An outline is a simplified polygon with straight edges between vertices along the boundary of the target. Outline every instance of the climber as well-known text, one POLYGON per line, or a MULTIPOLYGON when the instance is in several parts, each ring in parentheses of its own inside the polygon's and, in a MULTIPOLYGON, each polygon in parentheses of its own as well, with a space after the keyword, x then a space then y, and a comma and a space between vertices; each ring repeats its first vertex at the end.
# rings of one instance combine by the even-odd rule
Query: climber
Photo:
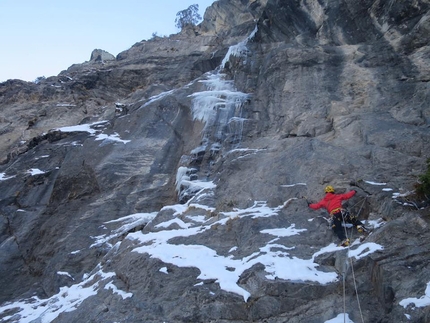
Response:
POLYGON ((307 202, 310 208, 316 210, 323 207, 329 212, 330 216, 330 222, 333 230, 341 241, 341 246, 348 246, 350 242, 346 236, 345 231, 342 227, 342 221, 350 223, 357 228, 358 232, 362 233, 365 229, 362 223, 342 207, 342 201, 347 200, 351 198, 355 195, 357 191, 353 190, 343 194, 335 194, 335 191, 333 187, 329 185, 325 189, 326 194, 322 200, 316 203, 311 203, 307 202))

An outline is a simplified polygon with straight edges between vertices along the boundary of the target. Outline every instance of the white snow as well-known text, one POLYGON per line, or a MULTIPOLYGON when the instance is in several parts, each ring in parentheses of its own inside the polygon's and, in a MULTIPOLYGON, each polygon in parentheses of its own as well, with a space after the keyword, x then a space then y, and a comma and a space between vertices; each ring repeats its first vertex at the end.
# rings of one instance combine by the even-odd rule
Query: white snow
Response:
POLYGON ((205 151, 207 147, 206 145, 201 145, 203 146, 199 146, 195 148, 192 150, 191 150, 190 154, 196 154, 196 155, 200 153, 205 152, 205 151))
POLYGON ((155 228, 167 228, 171 226, 173 224, 177 224, 180 228, 185 229, 186 229, 192 225, 193 224, 187 223, 178 218, 174 218, 174 219, 161 223, 155 226, 155 228))
POLYGON ((383 247, 381 245, 374 243, 365 243, 360 245, 355 249, 354 250, 350 249, 348 253, 349 257, 355 257, 356 259, 357 260, 362 258, 370 254, 380 250, 383 250, 383 247))
POLYGON ((108 242, 113 239, 122 235, 126 233, 130 230, 138 226, 146 224, 150 222, 157 214, 157 212, 150 213, 137 213, 106 222, 104 224, 118 223, 116 222, 122 223, 120 227, 114 230, 110 234, 91 237, 97 241, 90 246, 91 247, 99 246, 108 242))
POLYGON ((258 153, 267 150, 265 149, 253 149, 245 148, 241 148, 239 149, 233 149, 229 151, 224 154, 224 157, 226 157, 231 154, 239 152, 241 153, 244 152, 246 153, 234 159, 232 159, 232 161, 237 160, 239 160, 258 153))
POLYGON ((55 130, 63 132, 87 132, 91 134, 95 134, 96 132, 96 130, 92 128, 94 127, 103 124, 107 123, 109 121, 101 121, 93 123, 89 124, 86 124, 57 128, 55 130))
MULTIPOLYGON (((173 238, 195 236, 210 230, 213 225, 225 225, 229 220, 246 217, 255 218, 276 216, 283 206, 270 207, 263 201, 256 201, 251 207, 244 209, 235 209, 229 212, 220 212, 221 219, 207 226, 180 222, 167 221, 159 224, 158 228, 167 227, 174 223, 180 223, 180 229, 146 233, 139 232, 131 233, 126 237, 142 245, 135 248, 134 252, 147 253, 152 257, 180 267, 196 267, 201 271, 197 279, 215 279, 223 290, 241 295, 245 301, 250 297, 250 293, 237 285, 238 279, 243 272, 257 263, 264 264, 268 279, 280 278, 297 282, 316 282, 322 284, 326 284, 337 281, 337 272, 323 272, 318 270, 318 265, 314 261, 319 254, 344 249, 332 244, 318 251, 309 259, 301 259, 290 256, 289 251, 295 248, 294 244, 290 246, 277 243, 280 237, 286 237, 305 233, 307 228, 296 228, 294 223, 285 228, 275 228, 262 230, 260 234, 267 234, 276 237, 268 242, 258 250, 242 258, 235 258, 231 256, 224 257, 215 250, 203 245, 179 245, 168 242, 173 238)), ((382 250, 382 246, 370 243, 362 246, 355 253, 351 252, 351 257, 359 258, 378 250, 382 250)), ((182 207, 176 206, 169 207, 179 215, 186 210, 186 206, 182 207)), ((240 247, 232 245, 230 252, 237 251, 240 247)))
POLYGON ((169 90, 171 91, 166 91, 154 96, 150 97, 148 100, 141 108, 144 107, 148 106, 148 105, 165 97, 172 94, 175 90, 169 90))
POLYGON ((28 173, 32 176, 39 175, 39 174, 43 174, 46 172, 39 170, 41 169, 33 168, 31 169, 30 169, 26 172, 28 173))
POLYGON ((323 322, 326 323, 355 323, 348 317, 350 316, 346 313, 341 313, 336 317, 330 320, 323 322))
POLYGON ((260 231, 261 233, 266 234, 264 233, 280 237, 285 237, 299 234, 299 233, 308 230, 306 229, 295 229, 295 224, 291 224, 290 227, 286 228, 282 228, 268 229, 260 231))
POLYGON ((287 184, 281 185, 281 187, 285 187, 289 188, 290 187, 294 187, 299 185, 300 186, 305 186, 308 184, 304 183, 295 183, 293 184, 287 184))
POLYGON ((66 272, 58 271, 57 274, 60 275, 66 276, 72 279, 73 281, 74 279, 70 274, 66 272))
MULTIPOLYGON (((202 211, 202 215, 184 216, 185 221, 178 218, 188 210, 191 205, 171 205, 163 207, 162 210, 172 210, 174 218, 156 225, 159 231, 144 233, 140 231, 127 234, 126 239, 133 240, 136 245, 132 252, 145 253, 166 263, 181 267, 195 267, 201 271, 194 286, 200 286, 206 279, 214 279, 223 290, 241 295, 246 302, 251 295, 250 292, 238 285, 239 278, 244 271, 259 263, 265 266, 266 278, 272 280, 276 278, 302 283, 311 282, 311 283, 328 284, 338 281, 337 272, 320 271, 315 260, 318 255, 345 249, 333 243, 317 251, 309 259, 301 259, 289 253, 297 247, 283 238, 295 235, 306 234, 307 228, 297 228, 293 222, 284 228, 270 228, 261 230, 260 234, 268 236, 268 241, 260 247, 242 257, 237 257, 230 253, 242 251, 240 246, 232 245, 227 256, 221 256, 216 250, 200 244, 173 244, 172 238, 197 236, 211 230, 213 226, 226 225, 230 220, 247 217, 251 219, 278 216, 284 205, 269 207, 265 201, 255 201, 253 205, 244 209, 237 208, 227 212, 219 212, 217 220, 205 225, 207 211, 214 209, 204 205, 195 204, 195 208, 202 211), (174 223, 178 225, 179 229, 168 228, 174 223)), ((62 287, 59 293, 47 299, 42 300, 36 297, 3 305, 0 309, 0 313, 16 308, 5 320, 16 314, 20 318, 18 322, 29 322, 39 318, 41 323, 50 322, 63 312, 74 310, 87 298, 98 293, 101 287, 126 299, 134 295, 121 290, 114 285, 114 273, 104 273, 100 264, 92 275, 84 275, 83 282, 67 287, 62 287)), ((126 233, 132 228, 152 221, 158 212, 132 214, 104 223, 105 226, 118 226, 105 235, 96 237, 95 246, 105 243, 109 247, 109 240, 126 233)), ((350 246, 349 256, 359 259, 373 252, 384 249, 380 245, 373 243, 358 244, 358 246, 350 246)), ((340 314, 337 318, 325 322, 336 323, 345 316, 340 314)), ((414 301, 419 305, 423 303, 422 299, 409 299, 404 302, 414 301)), ((168 275, 167 267, 162 267, 159 271, 168 275)), ((118 249, 121 242, 117 242, 112 248, 118 249)), ((60 275, 72 276, 65 272, 56 272, 60 275)))
MULTIPOLYGON (((215 211, 215 208, 213 207, 211 207, 204 205, 196 203, 190 203, 189 206, 191 207, 200 209, 205 210, 210 212, 215 211)), ((206 194, 200 194, 202 195, 198 195, 196 199, 200 198, 203 195, 208 195, 206 194)))
POLYGON ((236 246, 232 247, 229 251, 229 253, 231 253, 238 249, 238 248, 239 247, 236 246))
POLYGON ((116 287, 113 283, 114 282, 110 282, 103 288, 107 289, 111 289, 114 294, 117 294, 121 296, 123 300, 124 299, 134 296, 133 295, 132 293, 128 293, 121 290, 116 287))
POLYGON ((403 193, 395 192, 397 193, 393 193, 392 198, 395 199, 401 197, 406 197, 410 195, 410 192, 403 193))
POLYGON ((122 140, 117 133, 115 133, 111 135, 101 134, 97 135, 95 139, 97 141, 103 140, 103 144, 111 142, 118 142, 126 144, 127 143, 131 141, 132 140, 122 140))
POLYGON ((4 181, 15 177, 16 176, 6 176, 6 174, 4 173, 0 173, 0 181, 4 181))
POLYGON ((364 181, 367 183, 371 185, 382 186, 384 186, 388 184, 386 183, 378 182, 368 181, 364 181))
POLYGON ((205 216, 199 215, 197 216, 186 216, 186 218, 194 222, 201 223, 202 223, 206 222, 206 220, 205 216))
POLYGON ((173 215, 173 216, 177 216, 182 214, 187 210, 189 206, 186 204, 177 204, 175 205, 171 205, 165 206, 160 210, 162 211, 167 210, 171 210, 175 211, 173 215))
POLYGON ((366 225, 369 225, 374 229, 378 228, 384 225, 385 223, 385 221, 381 218, 380 218, 376 220, 368 220, 366 221, 366 225))
POLYGON ((430 282, 428 282, 425 291, 424 295, 419 298, 413 298, 413 297, 404 299, 398 303, 402 306, 405 308, 409 305, 412 304, 416 307, 423 307, 430 306, 430 282))
POLYGON ((34 159, 37 160, 44 158, 48 158, 50 156, 48 155, 45 155, 41 156, 37 158, 34 159))
POLYGON ((56 106, 59 107, 73 107, 77 106, 75 104, 67 103, 57 103, 56 106))
POLYGON ((17 312, 20 317, 18 322, 15 316, 11 322, 17 322, 24 323, 36 321, 42 323, 47 323, 51 322, 58 317, 60 313, 74 311, 84 300, 93 295, 96 295, 101 283, 115 276, 115 273, 105 273, 101 270, 98 270, 97 272, 90 276, 80 283, 67 287, 61 287, 59 292, 48 299, 41 299, 36 296, 29 299, 13 302, 1 307, 0 308, 0 314, 8 310, 11 310, 11 316, 1 317, 5 322, 12 318, 17 312))
MULTIPOLYGON (((54 129, 63 132, 87 132, 92 135, 96 134, 98 130, 96 130, 109 122, 104 120, 89 124, 85 124, 65 127, 54 129)), ((109 143, 113 143, 118 142, 126 144, 131 140, 125 140, 121 139, 118 133, 114 133, 110 135, 100 133, 96 135, 95 141, 103 141, 102 145, 109 143)))

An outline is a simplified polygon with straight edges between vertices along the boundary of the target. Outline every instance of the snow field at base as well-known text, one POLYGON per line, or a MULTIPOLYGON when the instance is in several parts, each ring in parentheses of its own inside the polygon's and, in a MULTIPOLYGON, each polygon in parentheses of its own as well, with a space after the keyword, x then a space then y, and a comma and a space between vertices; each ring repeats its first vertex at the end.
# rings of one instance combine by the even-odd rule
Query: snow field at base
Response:
MULTIPOLYGON (((230 219, 251 217, 251 219, 278 216, 280 211, 287 202, 280 206, 270 207, 263 201, 256 201, 251 207, 243 209, 235 209, 230 212, 220 213, 221 219, 206 225, 205 215, 197 215, 184 217, 185 221, 175 218, 182 229, 145 233, 139 232, 129 233, 125 239, 131 239, 140 244, 133 252, 145 253, 166 263, 182 267, 197 267, 200 271, 200 275, 196 277, 197 283, 193 286, 198 286, 203 280, 214 279, 223 290, 241 295, 246 302, 251 294, 237 284, 241 274, 255 264, 260 263, 264 265, 267 279, 279 278, 296 282, 316 282, 322 284, 328 284, 338 281, 337 273, 324 272, 318 271, 318 265, 314 261, 318 255, 343 249, 333 243, 314 253, 310 259, 301 259, 290 256, 288 251, 294 249, 295 245, 287 246, 277 243, 280 237, 286 237, 301 234, 306 234, 306 228, 297 228, 292 222, 287 228, 276 228, 261 230, 260 234, 274 236, 266 245, 260 247, 258 251, 237 259, 231 254, 225 257, 217 254, 216 250, 203 245, 177 245, 169 243, 170 239, 177 237, 189 237, 199 235, 210 229, 212 225, 226 225, 230 219)), ((62 287, 59 293, 43 301, 37 297, 12 303, 6 304, 0 308, 0 314, 7 310, 15 309, 15 314, 6 318, 13 322, 30 322, 38 317, 44 323, 52 322, 60 313, 75 310, 86 298, 97 294, 100 288, 111 291, 124 299, 134 296, 117 288, 114 284, 115 273, 104 273, 100 264, 91 274, 84 277, 82 282, 68 287, 62 287)), ((115 220, 106 222, 105 225, 119 225, 104 236, 93 237, 97 241, 91 246, 97 246, 104 244, 112 249, 119 249, 120 242, 113 246, 108 242, 120 235, 125 234, 132 228, 150 222, 159 212, 132 214, 115 220)), ((191 207, 202 210, 202 214, 214 208, 190 202, 190 203, 165 206, 162 210, 173 210, 175 217, 182 215, 191 207)), ((381 250, 382 246, 376 244, 364 243, 355 250, 350 249, 350 256, 359 259, 376 250, 381 250)), ((207 189, 202 189, 192 201, 198 200, 200 195, 208 194, 207 189)), ((168 227, 171 220, 158 224, 158 228, 168 227)), ((167 267, 163 266, 158 270, 168 275, 167 267)), ((230 253, 238 250, 238 246, 231 246, 230 253)), ((65 272, 58 272, 59 275, 70 275, 65 272)), ((338 321, 328 321, 333 323, 338 321)))

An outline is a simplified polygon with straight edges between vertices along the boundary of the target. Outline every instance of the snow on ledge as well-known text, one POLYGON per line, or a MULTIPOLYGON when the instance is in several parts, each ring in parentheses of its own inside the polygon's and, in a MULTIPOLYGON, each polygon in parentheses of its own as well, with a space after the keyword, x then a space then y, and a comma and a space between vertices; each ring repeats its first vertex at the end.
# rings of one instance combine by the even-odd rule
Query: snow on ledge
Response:
POLYGON ((6 174, 4 173, 0 173, 0 181, 4 181, 15 177, 15 175, 11 176, 6 176, 6 174))
POLYGON ((100 125, 105 124, 109 121, 105 120, 103 121, 96 122, 89 124, 85 124, 72 126, 68 126, 54 129, 55 130, 63 132, 87 132, 91 134, 95 134, 96 132, 96 130, 92 128, 92 127, 100 125))
POLYGON ((363 181, 366 183, 372 185, 379 186, 383 186, 387 185, 387 183, 368 181, 363 181))
POLYGON ((430 282, 428 282, 425 290, 425 294, 419 298, 406 298, 399 302, 399 305, 403 306, 405 309, 408 305, 412 304, 416 307, 423 307, 430 306, 430 282))

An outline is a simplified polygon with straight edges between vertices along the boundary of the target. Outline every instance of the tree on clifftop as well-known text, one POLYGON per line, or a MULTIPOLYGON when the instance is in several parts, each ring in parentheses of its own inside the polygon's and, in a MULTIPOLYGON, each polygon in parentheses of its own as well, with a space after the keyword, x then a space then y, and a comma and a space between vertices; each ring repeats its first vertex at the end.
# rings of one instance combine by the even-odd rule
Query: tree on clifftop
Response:
POLYGON ((188 7, 188 8, 178 12, 176 15, 175 24, 176 27, 182 30, 182 29, 188 25, 190 25, 194 26, 202 19, 198 12, 199 8, 199 4, 193 4, 188 7))

